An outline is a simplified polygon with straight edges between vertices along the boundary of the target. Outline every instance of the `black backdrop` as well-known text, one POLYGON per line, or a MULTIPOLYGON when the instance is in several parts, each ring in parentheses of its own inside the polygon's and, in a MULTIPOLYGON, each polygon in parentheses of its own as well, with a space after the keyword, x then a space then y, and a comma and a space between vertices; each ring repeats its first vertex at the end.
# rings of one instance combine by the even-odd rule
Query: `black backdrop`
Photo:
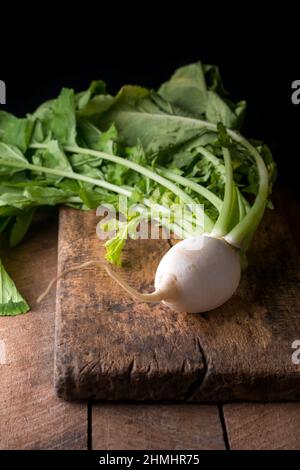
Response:
POLYGON ((0 32, 1 48, 0 79, 5 80, 7 88, 7 104, 3 108, 20 115, 34 110, 41 101, 56 96, 63 85, 73 87, 78 91, 88 86, 90 80, 100 78, 107 82, 109 91, 113 93, 124 83, 136 83, 155 88, 170 75, 176 67, 200 59, 204 62, 218 64, 227 89, 234 100, 247 99, 248 107, 243 133, 247 136, 261 139, 270 145, 279 166, 279 181, 291 187, 294 193, 298 191, 300 149, 299 142, 300 105, 296 106, 291 103, 291 82, 300 78, 300 64, 297 33, 297 14, 294 9, 280 10, 275 21, 275 7, 263 17, 261 9, 241 2, 234 18, 228 10, 220 13, 218 4, 213 4, 210 12, 203 11, 202 4, 187 3, 174 11, 164 14, 154 5, 135 11, 135 17, 130 10, 122 11, 115 5, 115 12, 107 13, 89 3, 67 19, 61 19, 61 11, 42 6, 39 18, 35 16, 30 24, 21 20, 21 25, 8 22, 0 32))

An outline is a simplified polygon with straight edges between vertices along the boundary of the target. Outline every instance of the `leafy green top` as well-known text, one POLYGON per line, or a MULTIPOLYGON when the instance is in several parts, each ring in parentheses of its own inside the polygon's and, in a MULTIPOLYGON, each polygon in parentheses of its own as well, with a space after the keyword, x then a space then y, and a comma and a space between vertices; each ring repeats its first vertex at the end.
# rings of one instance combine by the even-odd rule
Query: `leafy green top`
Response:
MULTIPOLYGON (((212 230, 215 223, 215 230, 224 235, 233 233, 232 242, 246 249, 261 217, 276 175, 275 165, 269 148, 261 142, 247 142, 238 133, 243 121, 246 105, 244 101, 233 103, 228 99, 217 67, 198 63, 179 68, 171 78, 156 91, 136 86, 124 86, 115 97, 108 94, 104 82, 95 80, 86 91, 76 94, 70 89, 63 89, 56 99, 45 102, 33 114, 21 119, 0 110, 0 231, 8 233, 11 247, 21 241, 30 225, 36 206, 63 204, 83 210, 94 208, 103 203, 116 204, 119 193, 139 205, 142 212, 120 224, 116 237, 106 243, 108 260, 120 265, 122 249, 130 226, 147 216, 150 203, 157 203, 169 211, 173 203, 192 202, 205 204, 204 230, 212 230), (256 196, 256 203, 251 210, 251 203, 256 196), (268 175, 264 178, 264 166, 268 175)), ((25 312, 28 307, 18 293, 1 264, 1 287, 4 294, 0 300, 0 314, 13 314, 25 312)), ((189 235, 191 221, 185 221, 182 228, 185 235, 189 235)), ((169 227, 176 231, 175 224, 169 227)))

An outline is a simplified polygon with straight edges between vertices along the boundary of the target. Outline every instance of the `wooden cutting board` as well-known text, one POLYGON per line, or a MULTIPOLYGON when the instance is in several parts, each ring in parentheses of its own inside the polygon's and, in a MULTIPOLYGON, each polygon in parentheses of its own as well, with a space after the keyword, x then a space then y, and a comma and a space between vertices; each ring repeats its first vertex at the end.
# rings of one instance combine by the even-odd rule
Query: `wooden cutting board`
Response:
MULTIPOLYGON (((145 304, 134 301, 109 278, 101 265, 88 267, 80 271, 70 273, 59 281, 57 286, 55 384, 57 394, 66 399, 139 400, 222 401, 241 399, 258 400, 300 400, 300 366, 292 362, 293 342, 300 339, 300 260, 289 229, 278 211, 268 211, 249 251, 249 266, 243 275, 238 291, 230 301, 214 311, 204 314, 178 314, 159 304, 145 304)), ((59 273, 90 259, 103 259, 103 248, 95 233, 97 221, 94 211, 84 212, 63 208, 60 212, 59 227, 58 266, 59 273)), ((133 286, 143 291, 152 291, 155 269, 162 255, 170 246, 167 240, 128 241, 125 251, 123 275, 133 286)))

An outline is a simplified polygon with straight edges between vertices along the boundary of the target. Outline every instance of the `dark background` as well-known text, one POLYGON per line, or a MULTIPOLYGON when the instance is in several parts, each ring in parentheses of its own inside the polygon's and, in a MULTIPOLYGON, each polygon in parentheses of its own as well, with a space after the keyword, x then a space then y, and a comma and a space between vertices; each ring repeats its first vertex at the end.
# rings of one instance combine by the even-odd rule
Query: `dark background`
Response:
POLYGON ((235 16, 226 9, 222 13, 216 3, 209 12, 203 10, 203 4, 187 3, 173 10, 163 15, 158 6, 145 7, 134 10, 134 16, 130 10, 121 11, 115 4, 116 12, 107 13, 88 3, 73 15, 62 19, 60 10, 41 12, 42 20, 34 16, 33 23, 21 22, 21 26, 14 24, 13 34, 8 21, 6 30, 0 29, 1 57, 0 79, 5 80, 7 88, 7 104, 4 108, 18 115, 33 111, 41 102, 58 94, 62 86, 73 87, 78 91, 87 87, 91 80, 101 78, 107 82, 109 92, 115 93, 123 83, 136 83, 150 87, 155 87, 168 78, 175 68, 200 59, 205 63, 218 64, 226 87, 233 100, 247 99, 248 107, 243 132, 246 136, 263 140, 270 145, 279 168, 279 183, 289 187, 299 199, 300 148, 299 141, 300 105, 296 106, 291 103, 291 82, 300 78, 297 13, 294 9, 285 11, 280 7, 279 15, 275 18, 275 6, 263 16, 261 7, 240 3, 235 16))

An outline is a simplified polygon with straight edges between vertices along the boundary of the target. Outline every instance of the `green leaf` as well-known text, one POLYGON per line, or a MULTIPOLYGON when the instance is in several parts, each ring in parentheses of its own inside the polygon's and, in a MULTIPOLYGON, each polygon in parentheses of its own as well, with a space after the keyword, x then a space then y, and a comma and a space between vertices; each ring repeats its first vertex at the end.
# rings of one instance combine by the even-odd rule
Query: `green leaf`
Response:
POLYGON ((82 154, 74 154, 70 156, 70 161, 75 172, 87 176, 94 178, 101 179, 105 179, 104 173, 100 168, 102 164, 102 159, 93 156, 84 158, 82 158, 82 154))
MULTIPOLYGON (((107 260, 111 263, 117 265, 117 266, 121 266, 122 262, 121 258, 121 254, 125 244, 126 240, 127 239, 121 235, 123 234, 118 233, 113 239, 109 239, 105 244, 106 251, 105 258, 107 260)), ((126 235, 127 237, 127 232, 126 235)))
POLYGON ((24 189, 24 195, 27 199, 27 200, 36 205, 54 205, 66 202, 74 195, 72 192, 60 189, 53 187, 49 187, 31 186, 24 189))
POLYGON ((228 95, 227 91, 224 87, 223 83, 218 66, 205 64, 203 67, 205 74, 206 83, 209 90, 214 91, 220 95, 222 97, 224 97, 228 95))
POLYGON ((115 100, 114 96, 101 94, 96 96, 89 101, 83 108, 77 111, 77 116, 80 117, 87 117, 92 118, 93 116, 101 114, 106 111, 114 104, 115 100))
POLYGON ((217 67, 211 66, 204 66, 199 62, 179 68, 174 74, 169 81, 162 85, 159 90, 159 94, 176 107, 180 109, 182 113, 214 123, 222 122, 226 127, 238 129, 241 125, 246 105, 245 100, 235 104, 224 98, 225 92, 219 72, 217 67))
POLYGON ((199 61, 198 63, 192 64, 179 68, 174 74, 169 81, 163 84, 159 89, 158 93, 168 101, 194 116, 203 117, 206 111, 207 103, 207 90, 203 67, 199 61))
POLYGON ((172 154, 172 159, 170 162, 170 167, 175 168, 187 168, 191 163, 195 163, 198 155, 197 147, 201 146, 201 147, 216 143, 217 139, 216 133, 202 129, 197 133, 196 137, 189 140, 185 143, 177 147, 172 154))
POLYGON ((187 119, 173 113, 173 108, 155 93, 151 93, 137 87, 125 86, 119 94, 120 98, 108 112, 98 117, 97 121, 100 128, 108 129, 114 122, 121 140, 127 145, 134 146, 138 139, 142 144, 146 153, 154 154, 163 151, 181 144, 198 135, 199 131, 199 125, 196 119, 187 119))
POLYGON ((63 88, 57 99, 53 100, 47 102, 36 111, 33 116, 34 117, 39 119, 42 125, 42 129, 40 128, 35 132, 35 136, 38 142, 43 136, 45 138, 50 135, 64 145, 76 145, 76 127, 75 104, 75 98, 74 91, 71 89, 63 88))
POLYGON ((219 122, 217 127, 218 127, 219 138, 220 144, 223 147, 229 147, 231 144, 231 139, 228 134, 226 128, 223 124, 222 122, 219 122))
POLYGON ((29 145, 34 124, 34 122, 31 117, 25 118, 18 118, 4 111, 0 111, 0 141, 6 144, 9 144, 19 148, 22 152, 26 151, 29 145))
MULTIPOLYGON (((137 211, 137 213, 129 217, 127 221, 123 221, 112 219, 107 223, 107 230, 114 230, 117 226, 117 232, 114 238, 112 238, 106 241, 105 246, 106 250, 105 259, 109 261, 109 262, 118 266, 122 265, 121 255, 127 239, 129 236, 133 238, 135 237, 136 231, 137 226, 142 219, 148 216, 148 212, 146 208, 141 212, 137 211)), ((104 223, 101 228, 105 228, 104 223)))
POLYGON ((207 96, 206 118, 210 122, 217 124, 220 122, 225 126, 229 128, 234 128, 236 129, 240 127, 240 121, 242 120, 246 106, 246 102, 244 101, 239 102, 234 109, 231 109, 229 105, 217 94, 213 91, 208 91, 207 96))
POLYGON ((277 168, 270 149, 266 144, 262 144, 258 146, 258 150, 262 156, 266 165, 268 171, 269 177, 269 193, 271 194, 273 186, 276 180, 277 174, 277 168))
POLYGON ((72 145, 76 143, 76 127, 75 108, 75 104, 74 91, 69 89, 63 89, 59 96, 55 101, 52 108, 52 117, 50 123, 50 128, 52 131, 54 136, 58 139, 60 143, 72 145))
POLYGON ((55 101, 55 99, 50 99, 52 100, 48 100, 41 104, 32 115, 32 118, 36 120, 37 119, 41 121, 39 122, 43 121, 48 118, 52 111, 52 108, 55 101))
MULTIPOLYGON (((46 150, 40 150, 36 151, 32 158, 32 162, 36 165, 63 170, 69 171, 73 171, 72 167, 64 151, 59 143, 55 139, 48 142, 46 150)), ((62 177, 53 175, 49 175, 41 174, 43 178, 45 178, 50 182, 56 183, 62 180, 62 177)))
POLYGON ((35 122, 34 131, 33 129, 32 138, 32 143, 45 143, 51 139, 51 132, 46 130, 45 131, 43 124, 41 120, 37 118, 35 122))
POLYGON ((78 124, 78 132, 79 138, 82 142, 84 146, 107 153, 114 154, 116 153, 116 144, 118 137, 117 131, 113 123, 106 132, 102 132, 95 126, 90 122, 84 119, 81 119, 78 124))
POLYGON ((24 193, 24 189, 21 187, 12 187, 8 185, 2 184, 0 186, 0 206, 11 206, 17 209, 21 209, 22 210, 27 209, 33 204, 27 197, 24 193))
POLYGON ((89 87, 86 91, 79 93, 75 96, 76 104, 76 109, 85 113, 87 112, 87 106, 90 102, 91 99, 96 95, 106 95, 106 86, 105 82, 101 80, 96 80, 98 81, 92 81, 89 87))
POLYGON ((10 238, 9 243, 10 243, 10 247, 13 247, 20 243, 22 239, 23 239, 29 228, 32 221, 33 216, 34 212, 34 208, 30 210, 16 216, 16 219, 13 226, 10 234, 10 238))
MULTIPOLYGON (((225 186, 229 172, 225 172, 224 160, 229 150, 233 175, 232 184, 234 191, 231 207, 227 210, 230 221, 226 226, 242 223, 251 208, 242 193, 249 191, 257 195, 260 181, 257 162, 260 157, 245 139, 227 128, 239 129, 242 123, 245 109, 245 102, 234 103, 228 100, 217 66, 197 63, 179 68, 157 93, 138 86, 124 86, 115 97, 107 94, 105 83, 101 81, 93 81, 88 89, 78 94, 69 89, 64 89, 56 99, 45 102, 28 118, 20 119, 0 111, 0 230, 11 229, 10 241, 13 246, 21 240, 30 224, 34 207, 41 205, 55 205, 61 203, 84 210, 96 207, 105 201, 116 205, 119 192, 128 195, 128 203, 136 202, 147 212, 149 203, 157 203, 168 209, 181 200, 204 204, 206 217, 212 226, 217 219, 223 205, 225 186), (103 155, 103 153, 118 156, 121 160, 103 155), (214 204, 214 196, 219 204, 214 204)), ((106 243, 106 259, 116 264, 121 264, 121 254, 131 222, 130 218, 119 225, 116 237, 106 243)), ((276 167, 269 150, 260 142, 254 142, 254 146, 262 155, 269 174, 269 193, 275 178, 276 167)), ((14 311, 14 305, 8 300, 5 312, 14 311)), ((185 236, 188 236, 190 221, 186 221, 185 236)), ((243 236, 246 227, 237 236, 243 236)))
POLYGON ((27 164, 28 162, 22 153, 16 146, 2 142, 0 142, 0 175, 11 176, 15 173, 23 170, 10 167, 9 165, 5 165, 5 162, 15 161, 27 164))
POLYGON ((18 291, 14 283, 8 274, 5 269, 0 259, 0 316, 13 316, 25 313, 30 309, 27 303, 18 291))

